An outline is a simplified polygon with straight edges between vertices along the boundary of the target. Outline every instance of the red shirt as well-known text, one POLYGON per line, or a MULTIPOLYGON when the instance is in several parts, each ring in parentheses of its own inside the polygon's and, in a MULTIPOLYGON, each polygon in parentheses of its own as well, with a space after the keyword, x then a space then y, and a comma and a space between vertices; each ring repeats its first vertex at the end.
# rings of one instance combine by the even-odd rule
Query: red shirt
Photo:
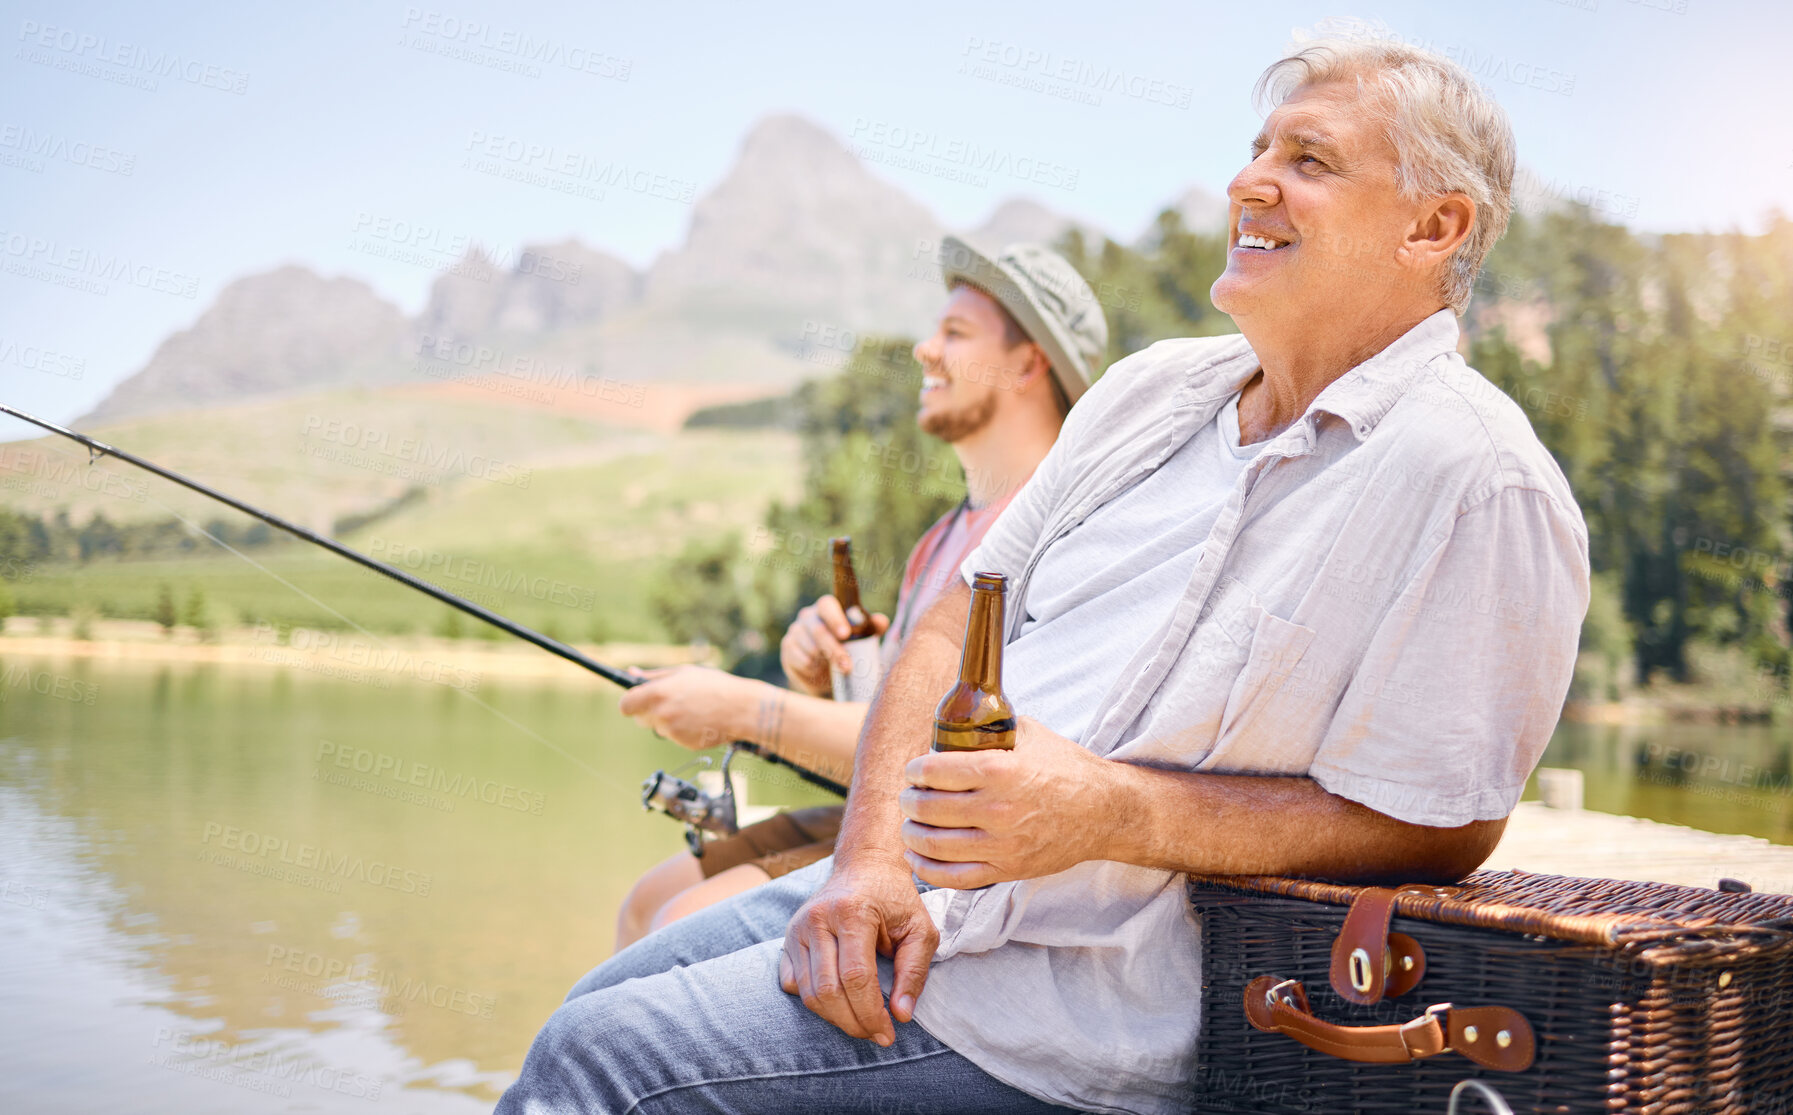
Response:
POLYGON ((981 540, 1019 490, 1019 485, 1014 491, 987 506, 974 509, 963 503, 937 521, 923 535, 909 555, 900 588, 895 613, 881 649, 880 658, 887 665, 893 662, 907 634, 945 590, 958 578, 960 565, 981 540))

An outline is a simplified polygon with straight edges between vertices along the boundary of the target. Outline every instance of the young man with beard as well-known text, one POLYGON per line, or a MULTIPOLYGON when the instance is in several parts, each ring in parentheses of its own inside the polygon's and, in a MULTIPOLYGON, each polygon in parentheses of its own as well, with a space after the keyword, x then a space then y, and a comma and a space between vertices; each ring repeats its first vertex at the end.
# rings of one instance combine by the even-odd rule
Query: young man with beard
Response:
MULTIPOLYGON (((915 623, 956 576, 958 568, 1051 448, 1071 404, 1088 388, 1108 335, 1095 294, 1066 260, 1036 244, 1014 244, 991 256, 949 236, 941 246, 942 271, 949 294, 932 335, 913 349, 924 374, 917 423, 923 431, 951 444, 966 476, 968 497, 927 531, 908 556, 894 619, 871 617, 884 639, 880 659, 891 663, 915 623)), ((868 704, 830 700, 832 666, 850 670, 847 618, 835 597, 825 596, 801 611, 781 642, 781 662, 793 688, 788 690, 701 666, 650 671, 648 681, 623 695, 620 710, 683 746, 698 750, 741 738, 846 783, 868 704)), ((621 950, 655 928, 831 855, 844 807, 836 805, 787 811, 708 844, 701 858, 682 852, 649 869, 627 896, 618 917, 617 948, 621 950)))

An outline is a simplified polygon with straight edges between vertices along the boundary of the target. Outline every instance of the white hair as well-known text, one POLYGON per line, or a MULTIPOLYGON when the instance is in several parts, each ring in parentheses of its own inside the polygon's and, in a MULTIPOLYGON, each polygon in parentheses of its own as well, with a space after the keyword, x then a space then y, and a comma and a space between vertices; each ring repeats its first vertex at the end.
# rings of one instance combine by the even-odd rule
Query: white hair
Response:
POLYGON ((1435 53, 1403 42, 1382 39, 1324 38, 1307 43, 1267 68, 1257 83, 1254 97, 1266 113, 1302 87, 1353 80, 1381 123, 1397 157, 1397 188, 1403 198, 1418 201, 1460 191, 1475 204, 1472 230, 1453 253, 1441 278, 1441 297, 1459 315, 1467 307, 1476 278, 1491 248, 1505 231, 1511 214, 1516 145, 1506 112, 1457 64, 1435 53))

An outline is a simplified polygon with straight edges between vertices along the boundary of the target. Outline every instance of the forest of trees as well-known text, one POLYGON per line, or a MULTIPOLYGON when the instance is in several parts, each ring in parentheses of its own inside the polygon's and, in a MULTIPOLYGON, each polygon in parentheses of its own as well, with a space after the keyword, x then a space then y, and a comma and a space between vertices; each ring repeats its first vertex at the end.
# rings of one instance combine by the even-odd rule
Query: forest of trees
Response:
MULTIPOLYGON (((1793 223, 1777 214, 1762 234, 1642 235, 1570 207, 1515 219, 1486 266, 1465 324, 1472 365, 1519 402, 1571 481, 1589 526, 1596 586, 1582 639, 1587 667, 1577 678, 1578 695, 1599 699, 1654 680, 1699 681, 1720 662, 1785 689, 1793 595, 1793 527, 1786 484, 1793 440, 1793 223)), ((795 424, 803 439, 804 495, 794 506, 774 505, 754 538, 734 536, 689 551, 668 575, 659 608, 674 633, 718 645, 738 670, 764 674, 775 670, 776 641, 798 606, 828 589, 827 536, 851 533, 873 606, 889 608, 903 555, 929 522, 963 495, 955 461, 948 448, 918 433, 913 422, 919 375, 906 339, 865 342, 838 376, 805 384, 781 409, 762 407, 753 420, 795 424)), ((1110 324, 1110 362, 1164 337, 1232 333, 1232 323, 1208 302, 1208 289, 1224 265, 1224 239, 1190 232, 1167 210, 1147 248, 1087 243, 1074 231, 1058 246, 1104 296, 1110 324)))

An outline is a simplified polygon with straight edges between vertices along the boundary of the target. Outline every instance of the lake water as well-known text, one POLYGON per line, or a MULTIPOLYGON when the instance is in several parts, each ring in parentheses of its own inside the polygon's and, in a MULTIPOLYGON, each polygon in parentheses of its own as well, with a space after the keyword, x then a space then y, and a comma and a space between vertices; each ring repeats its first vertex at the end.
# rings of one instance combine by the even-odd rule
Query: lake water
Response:
MULTIPOLYGON (((0 690, 0 940, 0 1010, 9 1021, 0 1059, 0 1110, 43 1112, 467 1112, 488 1110, 570 983, 610 951, 616 906, 639 871, 682 846, 678 825, 640 811, 637 788, 645 773, 690 757, 620 718, 611 686, 485 680, 475 695, 398 678, 385 688, 276 669, 42 661, 4 654, 0 690)), ((1790 841, 1787 731, 1762 727, 1619 729, 1564 725, 1546 761, 1587 770, 1589 807, 1790 841)), ((817 800, 777 775, 754 780, 757 801, 817 800)))
MULTIPOLYGON (((0 687, 0 949, 0 1010, 9 1021, 0 1053, 0 1112, 487 1111, 518 1068, 530 1039, 576 978, 610 953, 619 900, 640 871, 683 846, 680 826, 639 807, 641 778, 692 757, 618 716, 613 686, 483 680, 476 694, 394 678, 390 689, 272 669, 38 661, 5 654, 10 683, 0 687)), ((764 777, 754 781, 757 800, 811 800, 764 777)))
POLYGON ((1545 754, 1543 765, 1581 769, 1585 773, 1585 808, 1684 825, 1715 832, 1750 834, 1793 845, 1793 725, 1713 725, 1681 723, 1641 727, 1560 723, 1545 754))

